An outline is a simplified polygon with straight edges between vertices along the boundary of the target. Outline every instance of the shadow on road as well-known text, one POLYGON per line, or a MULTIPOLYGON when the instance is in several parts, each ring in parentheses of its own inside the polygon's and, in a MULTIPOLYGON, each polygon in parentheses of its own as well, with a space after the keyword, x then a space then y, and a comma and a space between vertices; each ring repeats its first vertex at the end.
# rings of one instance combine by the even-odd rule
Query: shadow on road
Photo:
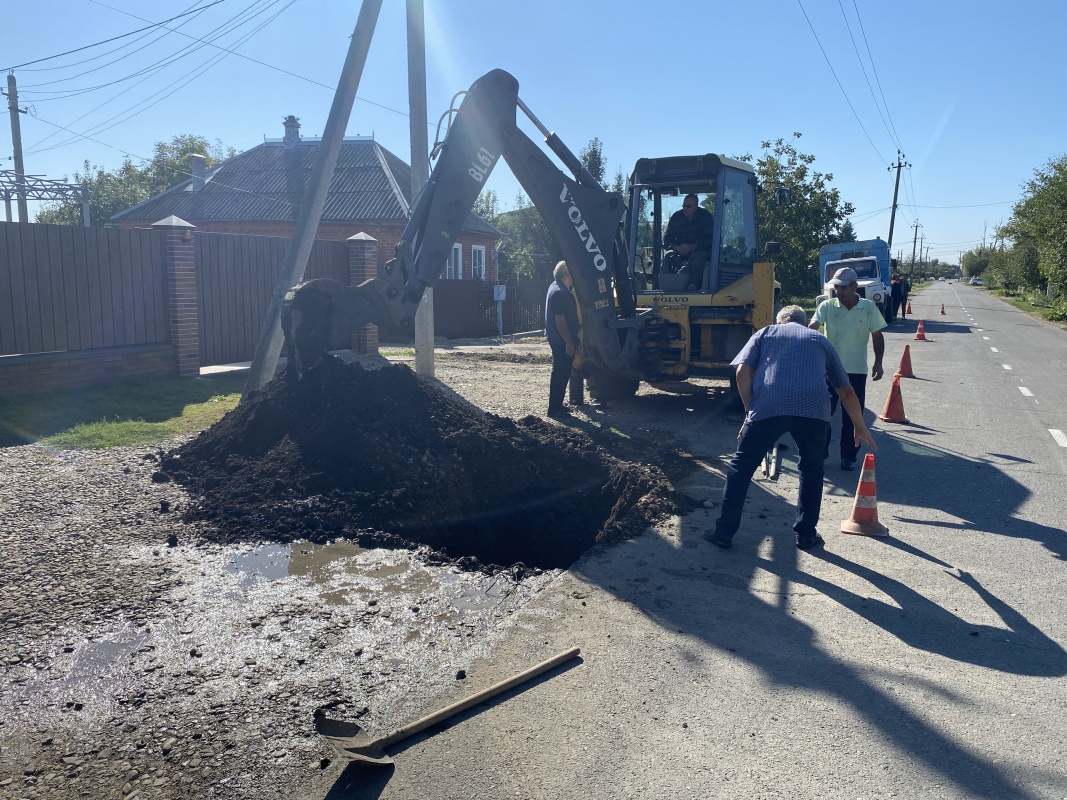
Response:
MULTIPOLYGON (((589 559, 572 568, 577 575, 627 602, 662 627, 698 639, 732 659, 744 659, 772 685, 832 697, 847 706, 911 760, 975 798, 1038 798, 1038 794, 1016 783, 1001 765, 975 751, 893 696, 890 686, 901 674, 849 664, 819 644, 823 634, 796 616, 790 607, 793 595, 815 591, 914 650, 1012 675, 1051 677, 1067 676, 1067 652, 969 574, 907 542, 891 538, 882 545, 941 568, 970 589, 1003 622, 1003 626, 975 625, 930 599, 916 589, 833 551, 820 552, 816 576, 800 562, 790 528, 796 471, 795 462, 787 459, 784 474, 791 474, 793 491, 784 499, 753 482, 742 527, 732 550, 722 553, 703 541, 697 522, 684 523, 674 544, 649 536, 656 557, 620 564, 620 559, 589 559), (697 581, 701 591, 686 593, 694 602, 673 603, 668 590, 679 582, 697 581), (862 596, 848 587, 860 579, 892 599, 892 603, 862 596), (770 575, 777 578, 778 590, 764 588, 770 575)), ((974 473, 967 494, 950 494, 936 481, 913 481, 905 498, 880 492, 880 498, 921 511, 924 507, 965 521, 948 524, 916 514, 909 522, 957 530, 1026 538, 1042 543, 1055 557, 1064 558, 1067 538, 1059 531, 1012 517, 1029 491, 991 462, 977 460, 883 433, 878 434, 880 477, 893 469, 920 474, 974 473), (995 509, 980 522, 969 520, 976 494, 988 499, 995 509)), ((725 390, 645 395, 612 405, 606 413, 569 419, 568 424, 588 431, 600 445, 622 457, 663 464, 676 483, 692 475, 695 464, 722 466, 724 453, 701 451, 699 425, 720 429, 709 437, 717 443, 740 426, 740 414, 725 407, 725 390), (649 407, 663 411, 662 427, 645 428, 649 407), (641 424, 627 418, 629 404, 642 404, 641 424), (692 426, 688 441, 679 435, 679 419, 692 426)), ((391 774, 348 767, 327 796, 331 800, 373 800, 382 794, 391 774)), ((826 493, 847 496, 854 494, 858 472, 841 472, 833 457, 827 461, 826 493)), ((948 703, 968 702, 941 681, 930 681, 926 689, 948 703)), ((912 425, 912 434, 935 434, 938 430, 912 425)), ((836 528, 837 520, 823 519, 824 532, 836 528)), ((928 679, 912 675, 909 680, 922 685, 928 679)), ((970 331, 950 325, 952 333, 970 331)), ((694 651, 690 657, 708 662, 694 651)))

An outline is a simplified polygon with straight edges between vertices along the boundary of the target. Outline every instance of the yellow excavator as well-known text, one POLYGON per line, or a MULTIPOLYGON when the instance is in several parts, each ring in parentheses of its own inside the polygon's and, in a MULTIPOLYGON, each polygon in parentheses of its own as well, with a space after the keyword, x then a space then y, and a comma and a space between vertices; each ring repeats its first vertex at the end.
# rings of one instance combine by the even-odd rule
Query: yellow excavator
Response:
MULTIPOLYGON (((466 93, 443 142, 430 178, 415 200, 410 219, 383 276, 351 288, 325 278, 301 283, 288 292, 282 316, 288 370, 301 378, 326 357, 329 343, 367 323, 411 326, 424 289, 439 281, 454 243, 487 178, 501 157, 505 160, 558 243, 569 268, 582 321, 581 346, 576 363, 589 380, 590 394, 603 401, 634 394, 640 382, 680 381, 692 376, 730 376, 729 362, 755 330, 773 322, 776 297, 773 262, 757 259, 756 180, 752 166, 715 154, 639 160, 629 180, 629 204, 621 194, 605 190, 555 134, 547 130, 519 98, 516 78, 496 69, 476 81, 466 93), (663 243, 671 213, 692 193, 711 216, 710 251, 699 287, 687 283, 689 277, 672 271, 663 243), (572 174, 568 175, 516 125, 517 110, 522 110, 544 136, 546 145, 572 174)), ((771 242, 764 253, 772 255, 781 248, 771 242)))

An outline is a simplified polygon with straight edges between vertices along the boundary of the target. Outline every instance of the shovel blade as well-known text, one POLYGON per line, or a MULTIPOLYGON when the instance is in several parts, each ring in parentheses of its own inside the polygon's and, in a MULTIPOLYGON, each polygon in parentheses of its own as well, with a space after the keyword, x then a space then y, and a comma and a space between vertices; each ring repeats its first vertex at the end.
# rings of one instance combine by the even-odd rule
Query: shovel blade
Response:
POLYGON ((378 741, 373 739, 356 723, 319 716, 315 718, 315 731, 325 737, 338 754, 349 761, 355 761, 368 764, 385 766, 395 762, 385 753, 378 741))

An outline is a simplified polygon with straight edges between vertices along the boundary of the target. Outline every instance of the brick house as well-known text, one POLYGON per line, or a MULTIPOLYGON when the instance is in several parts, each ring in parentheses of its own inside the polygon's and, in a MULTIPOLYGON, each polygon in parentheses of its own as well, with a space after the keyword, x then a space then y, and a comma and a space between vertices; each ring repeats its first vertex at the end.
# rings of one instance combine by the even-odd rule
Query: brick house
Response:
MULTIPOLYGON (((298 119, 291 115, 284 120, 284 138, 270 139, 207 170, 203 157, 193 156, 193 177, 111 218, 112 225, 123 228, 143 228, 172 215, 193 224, 198 231, 288 237, 292 234, 320 139, 300 137, 298 119)), ((379 269, 392 257, 408 218, 411 203, 410 166, 369 137, 356 136, 344 138, 327 196, 316 239, 344 241, 361 232, 376 238, 379 269)), ((478 279, 494 283, 497 277, 496 248, 501 236, 499 230, 472 212, 455 245, 443 277, 453 279, 478 279)))

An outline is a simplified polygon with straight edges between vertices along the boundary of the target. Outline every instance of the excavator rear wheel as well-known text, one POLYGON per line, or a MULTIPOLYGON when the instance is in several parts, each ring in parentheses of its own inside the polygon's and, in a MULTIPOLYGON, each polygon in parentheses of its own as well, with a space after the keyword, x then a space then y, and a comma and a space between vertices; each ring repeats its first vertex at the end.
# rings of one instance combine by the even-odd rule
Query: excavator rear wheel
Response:
POLYGON ((599 401, 607 402, 626 399, 632 397, 636 394, 639 384, 638 380, 624 378, 599 371, 593 371, 587 377, 590 395, 599 401))

